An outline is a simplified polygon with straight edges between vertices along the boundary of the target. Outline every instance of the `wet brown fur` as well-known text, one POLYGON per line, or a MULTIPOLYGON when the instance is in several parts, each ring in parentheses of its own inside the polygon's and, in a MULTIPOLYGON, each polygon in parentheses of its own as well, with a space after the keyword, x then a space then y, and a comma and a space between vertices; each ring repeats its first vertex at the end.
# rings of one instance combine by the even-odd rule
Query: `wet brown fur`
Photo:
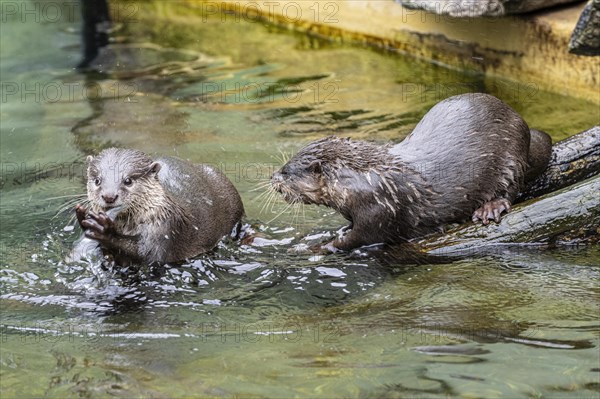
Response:
MULTIPOLYGON (((387 144, 383 145, 337 137, 328 137, 311 143, 301 150, 272 177, 273 187, 282 194, 286 201, 329 206, 338 211, 351 222, 351 231, 331 243, 335 248, 345 250, 368 244, 401 242, 435 231, 447 223, 463 221, 470 217, 477 208, 492 204, 491 209, 513 201, 526 180, 537 176, 546 166, 550 157, 551 141, 545 133, 532 130, 514 110, 498 99, 486 94, 476 93, 451 97, 433 107, 404 141, 396 145, 387 144)), ((487 224, 487 213, 481 216, 487 224)))
POLYGON ((118 209, 118 214, 111 223, 102 218, 81 222, 86 236, 97 239, 105 252, 113 256, 119 264, 138 263, 160 263, 181 261, 212 249, 224 235, 228 234, 239 225, 244 212, 239 194, 228 179, 222 173, 208 165, 195 164, 173 157, 165 157, 154 160, 144 153, 136 150, 111 148, 101 152, 97 157, 88 157, 88 178, 87 189, 91 207, 86 218, 108 212, 112 208, 118 209), (117 197, 113 203, 107 203, 103 197, 117 197), (131 185, 125 184, 126 179, 131 179, 131 185))

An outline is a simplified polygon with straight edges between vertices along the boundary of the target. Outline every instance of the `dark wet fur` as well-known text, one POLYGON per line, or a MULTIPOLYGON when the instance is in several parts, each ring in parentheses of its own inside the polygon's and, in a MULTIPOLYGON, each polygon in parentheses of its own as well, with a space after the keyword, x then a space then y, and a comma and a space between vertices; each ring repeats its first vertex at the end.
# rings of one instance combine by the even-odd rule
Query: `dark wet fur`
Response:
POLYGON ((160 263, 181 261, 213 249, 221 238, 238 226, 244 212, 239 194, 231 183, 221 172, 207 165, 193 164, 178 158, 166 157, 154 160, 141 151, 111 148, 88 160, 88 197, 92 206, 89 210, 78 208, 78 217, 86 235, 99 241, 105 253, 114 257, 119 264, 140 263, 160 263), (122 207, 114 221, 106 217, 105 212, 114 207, 122 207), (107 203, 104 198, 117 198, 113 203, 107 203), (126 178, 133 180, 130 186, 125 185, 126 178), (98 177, 101 185, 95 184, 98 177))
POLYGON ((300 151, 273 176, 272 183, 288 202, 301 202, 329 206, 338 211, 351 222, 352 229, 343 237, 332 242, 335 248, 344 250, 379 242, 392 243, 405 241, 437 230, 447 223, 464 221, 473 215, 476 209, 496 199, 505 199, 511 204, 528 179, 536 177, 546 166, 550 158, 551 140, 545 133, 532 130, 512 108, 493 96, 478 93, 455 96, 441 102, 432 108, 404 141, 394 146, 330 137, 313 142, 300 151))

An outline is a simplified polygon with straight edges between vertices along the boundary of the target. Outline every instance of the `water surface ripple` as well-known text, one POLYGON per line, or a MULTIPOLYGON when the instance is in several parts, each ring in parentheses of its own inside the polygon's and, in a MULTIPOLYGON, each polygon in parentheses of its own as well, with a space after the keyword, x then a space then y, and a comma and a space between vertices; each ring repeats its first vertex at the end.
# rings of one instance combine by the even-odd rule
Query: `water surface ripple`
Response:
MULTIPOLYGON (((596 246, 550 250, 518 249, 478 257, 431 262, 366 251, 324 256, 288 252, 289 247, 330 239, 345 221, 329 209, 308 207, 285 210, 285 204, 258 197, 272 172, 292 153, 312 139, 334 134, 380 141, 400 141, 435 101, 460 92, 485 91, 499 96, 518 110, 531 126, 550 132, 556 140, 599 123, 596 104, 535 90, 531 86, 452 71, 417 60, 283 32, 264 23, 210 12, 183 2, 148 1, 136 8, 135 20, 124 20, 90 73, 79 73, 72 68, 79 61, 79 21, 69 17, 43 24, 22 14, 7 16, 0 29, 2 86, 19 89, 3 99, 0 154, 2 158, 0 256, 0 383, 3 397, 334 397, 389 398, 506 397, 587 398, 599 396, 600 375, 598 366, 600 251, 596 246), (162 268, 104 269, 99 262, 67 262, 65 258, 80 232, 73 217, 73 205, 84 198, 85 155, 113 145, 138 148, 152 154, 175 155, 221 168, 237 186, 246 205, 247 226, 258 238, 252 243, 225 241, 214 252, 162 268)), ((124 2, 114 1, 114 9, 129 10, 124 2)))

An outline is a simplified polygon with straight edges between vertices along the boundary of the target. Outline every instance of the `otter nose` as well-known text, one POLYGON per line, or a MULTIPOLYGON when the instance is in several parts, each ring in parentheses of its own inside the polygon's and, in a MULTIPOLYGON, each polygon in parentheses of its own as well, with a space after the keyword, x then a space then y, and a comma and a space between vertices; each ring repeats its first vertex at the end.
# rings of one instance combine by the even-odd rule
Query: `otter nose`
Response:
POLYGON ((117 194, 103 194, 102 197, 104 201, 108 204, 111 204, 115 202, 118 196, 117 194))
POLYGON ((271 177, 271 181, 274 183, 279 183, 283 181, 283 177, 281 173, 279 172, 274 172, 271 177))

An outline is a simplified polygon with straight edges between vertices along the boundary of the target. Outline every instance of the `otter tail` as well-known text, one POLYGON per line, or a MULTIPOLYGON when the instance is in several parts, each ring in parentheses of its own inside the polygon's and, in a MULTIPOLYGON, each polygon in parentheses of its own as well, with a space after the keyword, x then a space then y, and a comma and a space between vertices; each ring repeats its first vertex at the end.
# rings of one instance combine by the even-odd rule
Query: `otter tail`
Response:
POLYGON ((530 182, 539 176, 546 168, 550 160, 552 152, 552 141, 550 137, 547 133, 534 129, 530 129, 530 142, 528 160, 529 167, 528 168, 525 177, 525 182, 530 182))

